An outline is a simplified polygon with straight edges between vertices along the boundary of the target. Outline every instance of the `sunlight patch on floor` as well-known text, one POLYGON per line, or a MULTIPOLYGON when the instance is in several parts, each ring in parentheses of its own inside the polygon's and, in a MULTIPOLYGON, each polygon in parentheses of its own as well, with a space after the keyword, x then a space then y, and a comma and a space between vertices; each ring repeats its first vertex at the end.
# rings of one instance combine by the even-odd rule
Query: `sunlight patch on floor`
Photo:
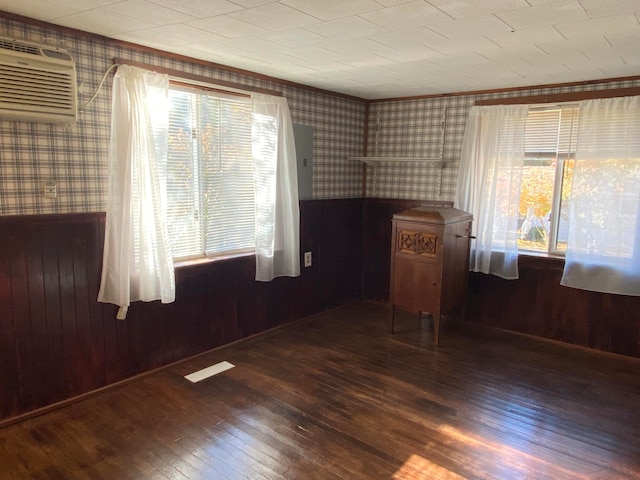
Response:
POLYGON ((465 480, 467 479, 416 454, 412 454, 409 458, 402 466, 399 470, 395 472, 392 478, 396 480, 465 480))
POLYGON ((569 475, 573 478, 587 480, 592 477, 579 474, 573 470, 569 470, 523 451, 500 443, 492 442, 484 438, 475 438, 449 425, 441 425, 438 430, 459 442, 470 446, 474 448, 482 449, 497 454, 503 464, 510 465, 515 469, 519 470, 526 473, 529 469, 529 465, 535 463, 545 465, 551 471, 555 471, 564 475, 569 475))

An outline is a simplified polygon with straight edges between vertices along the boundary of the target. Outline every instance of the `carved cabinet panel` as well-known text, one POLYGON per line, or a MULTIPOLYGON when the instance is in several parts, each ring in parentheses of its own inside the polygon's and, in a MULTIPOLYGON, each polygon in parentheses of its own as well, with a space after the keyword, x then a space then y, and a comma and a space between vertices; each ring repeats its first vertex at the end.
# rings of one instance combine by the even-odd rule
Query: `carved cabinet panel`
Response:
POLYGON ((451 207, 420 207, 395 214, 392 220, 391 275, 390 282, 391 328, 393 333, 396 306, 433 315, 435 343, 439 344, 440 317, 463 303, 467 294, 468 282, 469 250, 471 234, 471 214, 451 207))

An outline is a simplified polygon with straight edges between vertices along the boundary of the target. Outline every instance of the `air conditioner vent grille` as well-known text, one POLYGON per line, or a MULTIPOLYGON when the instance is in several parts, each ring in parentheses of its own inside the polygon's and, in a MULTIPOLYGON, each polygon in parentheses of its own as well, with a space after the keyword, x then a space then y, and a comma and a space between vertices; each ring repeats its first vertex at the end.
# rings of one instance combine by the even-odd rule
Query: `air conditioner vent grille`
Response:
POLYGON ((0 38, 0 48, 3 49, 8 50, 30 54, 37 55, 41 55, 40 51, 38 47, 30 44, 19 42, 14 40, 4 39, 0 38))
POLYGON ((59 109, 72 113, 75 108, 71 74, 64 72, 52 72, 4 65, 0 65, 0 107, 5 108, 17 109, 24 106, 34 110, 45 112, 59 109))

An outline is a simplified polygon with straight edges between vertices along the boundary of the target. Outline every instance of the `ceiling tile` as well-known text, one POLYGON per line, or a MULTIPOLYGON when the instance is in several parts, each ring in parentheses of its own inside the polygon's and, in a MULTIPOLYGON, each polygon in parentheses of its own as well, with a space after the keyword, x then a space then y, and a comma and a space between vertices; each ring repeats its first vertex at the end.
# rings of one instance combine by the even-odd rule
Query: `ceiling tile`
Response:
POLYGON ((407 28, 429 25, 450 20, 450 17, 440 11, 422 0, 418 0, 391 7, 381 9, 359 15, 360 17, 385 28, 389 30, 403 30, 407 28))
POLYGON ((402 31, 377 33, 369 36, 370 39, 387 46, 399 49, 410 47, 415 48, 416 46, 427 45, 436 42, 447 40, 439 34, 436 33, 423 27, 418 27, 402 31))
POLYGON ((488 51, 478 52, 478 54, 484 56, 497 66, 501 67, 504 65, 513 65, 523 61, 529 65, 532 65, 547 55, 540 49, 534 46, 523 45, 506 49, 502 48, 487 52, 488 51))
POLYGON ((616 48, 616 51, 626 53, 631 51, 638 52, 638 45, 640 45, 640 35, 637 30, 632 31, 624 30, 623 31, 611 32, 604 35, 607 41, 616 48))
POLYGON ((447 14, 454 19, 458 19, 481 16, 498 12, 528 7, 530 5, 524 0, 457 0, 453 1, 449 0, 427 0, 431 4, 447 14))
POLYGON ((203 60, 209 61, 233 67, 247 69, 255 72, 260 73, 262 69, 269 66, 269 62, 263 62, 262 60, 250 57, 250 52, 247 52, 227 47, 213 49, 207 44, 192 44, 181 48, 187 54, 203 60))
POLYGON ((302 12, 322 20, 332 20, 360 14, 370 11, 382 8, 380 4, 372 0, 281 0, 282 3, 302 12))
POLYGON ((395 49, 388 47, 381 47, 375 54, 395 61, 399 63, 412 62, 437 62, 443 59, 444 55, 441 53, 424 46, 417 46, 411 49, 407 48, 399 49, 395 49))
POLYGON ((640 0, 581 0, 589 15, 595 18, 599 17, 615 15, 627 13, 640 12, 640 0))
POLYGON ((572 54, 577 55, 582 53, 591 54, 591 58, 601 57, 603 61, 615 51, 603 36, 599 35, 594 35, 586 39, 575 40, 577 39, 566 40, 559 42, 539 42, 536 46, 548 55, 572 54))
POLYGON ((347 66, 352 69, 356 69, 358 76, 362 76, 363 72, 372 68, 379 68, 381 72, 387 72, 390 67, 394 65, 394 62, 388 59, 372 55, 367 56, 361 56, 356 59, 351 60, 346 63, 347 66))
POLYGON ((294 29, 286 31, 269 33, 259 36, 267 41, 283 45, 301 48, 301 47, 314 46, 327 39, 326 38, 310 31, 302 29, 294 29))
POLYGON ((292 72, 287 78, 293 82, 297 82, 302 84, 311 85, 321 80, 313 71, 309 72, 310 71, 301 71, 299 72, 292 72))
POLYGON ((640 36, 640 25, 637 17, 633 14, 620 15, 597 18, 578 22, 564 23, 555 27, 566 39, 576 39, 578 38, 587 40, 590 37, 596 35, 613 35, 628 32, 640 36))
POLYGON ((522 52, 514 52, 511 54, 503 56, 499 56, 486 63, 479 63, 474 66, 477 70, 490 75, 493 76, 494 73, 505 71, 517 70, 521 68, 528 68, 535 64, 531 62, 532 58, 536 59, 546 55, 537 50, 532 57, 528 53, 522 52))
POLYGON ((233 38, 227 38, 222 41, 225 45, 253 52, 260 52, 264 54, 271 53, 286 53, 292 50, 291 47, 284 45, 266 41, 260 37, 254 36, 249 37, 233 38))
POLYGON ((379 26, 365 20, 359 17, 348 17, 306 27, 305 29, 322 36, 336 40, 347 40, 374 35, 386 32, 386 30, 379 26))
POLYGON ((536 6, 546 5, 560 1, 558 0, 526 0, 530 5, 535 7, 536 6))
MULTIPOLYGON (((122 0, 59 0, 55 2, 57 3, 60 7, 74 9, 74 10, 85 11, 105 6, 112 4, 117 3, 122 0)), ((8 3, 16 3, 15 1, 8 3)))
MULTIPOLYGON (((376 65, 370 65, 356 68, 347 66, 346 73, 352 72, 361 78, 382 79, 388 71, 387 67, 376 65)), ((340 76, 343 74, 338 72, 340 76)))
POLYGON ((20 15, 27 16, 33 16, 33 12, 37 11, 39 15, 38 18, 45 21, 51 21, 57 18, 79 13, 81 9, 61 4, 54 0, 50 1, 42 0, 20 0, 20 3, 13 0, 0 0, 0 10, 7 11, 20 15))
POLYGON ((534 45, 539 42, 546 41, 564 41, 565 39, 556 29, 551 26, 540 26, 538 27, 518 30, 511 32, 504 32, 488 33, 484 36, 498 45, 506 49, 516 46, 525 46, 534 45))
POLYGON ((386 6, 393 6, 411 2, 412 0, 375 0, 380 4, 386 6))
MULTIPOLYGON (((629 75, 629 69, 619 57, 612 57, 604 62, 600 62, 596 65, 584 58, 570 57, 557 57, 553 56, 548 59, 548 63, 539 65, 543 72, 554 72, 553 74, 547 73, 549 79, 549 83, 557 83, 569 78, 580 78, 587 80, 616 76, 624 76, 629 75)), ((539 74, 535 67, 531 67, 528 71, 523 71, 524 75, 534 76, 539 74)))
POLYGON ((636 69, 640 68, 640 54, 635 54, 637 55, 626 55, 621 57, 621 58, 625 64, 626 65, 631 68, 636 68, 636 69))
POLYGON ((166 7, 192 16, 198 18, 203 18, 230 13, 242 9, 241 5, 225 0, 148 0, 152 3, 166 7))
POLYGON ((181 41, 184 40, 189 44, 198 43, 222 44, 228 38, 208 31, 185 24, 173 24, 171 25, 164 25, 156 28, 160 29, 167 34, 167 43, 171 45, 174 37, 181 41))
POLYGON ((259 27, 242 21, 227 15, 221 15, 191 22, 188 22, 188 25, 198 28, 230 38, 237 38, 265 33, 265 30, 259 27))
POLYGON ((574 70, 578 71, 582 68, 585 74, 588 74, 588 71, 596 67, 604 71, 609 70, 614 70, 619 71, 623 69, 627 69, 627 76, 629 73, 629 65, 625 62, 623 58, 619 56, 612 55, 604 59, 600 59, 596 62, 589 60, 589 64, 583 61, 576 61, 574 65, 574 70))
POLYGON ((247 9, 237 12, 229 14, 233 18, 274 31, 291 29, 308 25, 319 23, 318 19, 308 15, 282 4, 276 3, 247 9))
MULTIPOLYGON (((635 64, 629 64, 625 63, 623 67, 615 68, 617 67, 609 66, 605 68, 600 68, 602 75, 598 78, 615 78, 626 77, 630 75, 630 72, 637 72, 640 64, 636 62, 635 64)), ((582 75, 586 80, 593 79, 594 77, 589 72, 582 75)))
POLYGON ((153 27, 154 24, 130 17, 101 8, 92 10, 66 16, 56 19, 56 23, 64 26, 75 27, 82 25, 84 29, 102 35, 112 35, 125 32, 153 27))
POLYGON ((142 44, 161 49, 165 48, 167 40, 170 40, 173 45, 178 46, 187 45, 190 41, 173 37, 163 30, 162 26, 153 28, 143 30, 139 30, 113 35, 113 38, 133 43, 142 44))
POLYGON ((159 25, 180 23, 195 20, 195 17, 166 8, 156 4, 151 4, 144 0, 128 0, 104 7, 107 10, 118 13, 122 15, 139 19, 159 25))
POLYGON ((447 55, 456 55, 479 51, 492 51, 499 47, 494 43, 484 37, 473 37, 473 39, 468 39, 464 38, 451 40, 439 38, 432 40, 425 45, 434 50, 447 55))
POLYGON ((383 45, 367 38, 358 38, 347 40, 337 40, 321 37, 321 40, 317 42, 317 46, 330 51, 345 54, 347 51, 349 55, 366 54, 376 54, 385 48, 383 45))
POLYGON ((335 52, 318 47, 310 47, 308 48, 292 48, 289 52, 290 55, 306 60, 314 65, 314 67, 319 69, 323 67, 317 66, 329 62, 342 62, 346 61, 347 57, 341 53, 335 52))
POLYGON ((501 32, 510 32, 511 28, 505 23, 497 17, 493 15, 482 16, 453 21, 449 21, 426 27, 447 38, 454 39, 467 38, 475 36, 480 36, 488 33, 501 32))
POLYGON ((490 60, 474 52, 469 52, 467 53, 460 53, 456 55, 449 55, 443 56, 442 60, 438 64, 445 67, 456 67, 460 65, 466 67, 471 65, 482 64, 490 63, 490 60))
POLYGON ((212 55, 232 58, 235 56, 245 57, 251 52, 229 45, 220 44, 212 45, 207 42, 200 42, 194 41, 185 47, 185 50, 197 51, 201 54, 206 53, 211 53, 212 55))
POLYGON ((577 0, 565 0, 548 4, 500 12, 495 15, 517 30, 547 25, 552 25, 576 21, 586 20, 590 18, 577 0))
POLYGON ((314 66, 319 68, 312 74, 316 77, 326 80, 331 79, 335 81, 336 76, 345 76, 350 69, 350 67, 346 65, 341 63, 331 62, 322 62, 314 66))
POLYGON ((253 58, 273 66, 279 66, 286 65, 285 69, 280 68, 283 72, 292 71, 316 71, 305 63, 307 62, 300 59, 289 55, 278 53, 272 53, 267 59, 261 52, 255 51, 250 51, 248 55, 244 55, 248 58, 253 58))
POLYGON ((233 0, 233 2, 246 8, 250 8, 268 4, 273 3, 275 3, 274 0, 233 0))

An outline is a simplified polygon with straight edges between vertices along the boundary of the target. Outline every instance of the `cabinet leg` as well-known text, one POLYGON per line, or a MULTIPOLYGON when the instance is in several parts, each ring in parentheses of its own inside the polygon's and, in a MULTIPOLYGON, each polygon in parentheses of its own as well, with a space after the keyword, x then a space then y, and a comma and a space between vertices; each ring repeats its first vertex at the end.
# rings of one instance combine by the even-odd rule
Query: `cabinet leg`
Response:
POLYGON ((441 316, 439 313, 433 315, 433 323, 435 342, 435 346, 439 348, 440 327, 440 322, 441 316))

